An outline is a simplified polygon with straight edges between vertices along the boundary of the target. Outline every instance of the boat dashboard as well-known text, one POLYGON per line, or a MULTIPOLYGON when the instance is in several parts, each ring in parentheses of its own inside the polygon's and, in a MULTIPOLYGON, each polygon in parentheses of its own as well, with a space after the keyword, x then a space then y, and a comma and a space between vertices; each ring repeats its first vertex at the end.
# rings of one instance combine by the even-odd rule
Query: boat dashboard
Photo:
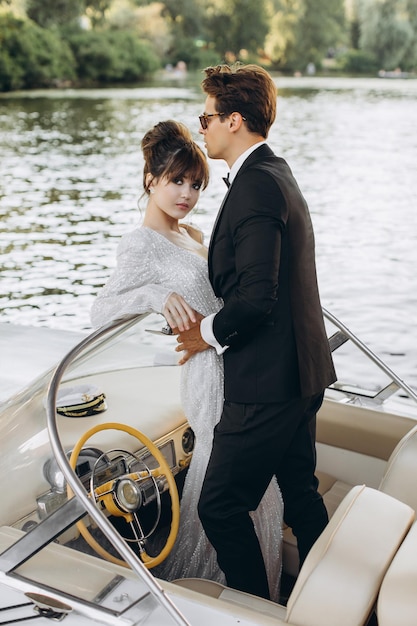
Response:
MULTIPOLYGON (((77 443, 85 432, 105 424, 121 424, 144 433, 164 457, 180 489, 194 449, 194 435, 184 416, 179 395, 180 369, 172 358, 173 338, 153 336, 150 343, 146 329, 126 323, 123 333, 112 332, 92 350, 82 354, 65 374, 59 385, 56 401, 56 420, 60 438, 68 459, 77 443)), ((0 514, 0 523, 26 531, 34 527, 56 510, 67 500, 67 483, 50 445, 46 424, 46 411, 48 388, 51 374, 49 372, 14 397, 3 410, 0 428, 3 450, 0 460, 0 472, 8 478, 0 514)), ((95 485, 110 479, 118 480, 139 470, 151 474, 157 463, 146 445, 127 432, 113 429, 105 429, 94 433, 79 454, 75 469, 86 491, 92 488, 92 475, 95 485)), ((144 511, 157 498, 154 481, 161 496, 167 491, 167 485, 162 476, 155 481, 151 478, 142 480, 139 491, 135 496, 144 511)), ((160 315, 146 320, 146 328, 161 328, 160 315)), ((58 542, 67 541, 71 534, 69 530, 58 542)), ((72 540, 79 534, 75 527, 72 531, 72 540)))

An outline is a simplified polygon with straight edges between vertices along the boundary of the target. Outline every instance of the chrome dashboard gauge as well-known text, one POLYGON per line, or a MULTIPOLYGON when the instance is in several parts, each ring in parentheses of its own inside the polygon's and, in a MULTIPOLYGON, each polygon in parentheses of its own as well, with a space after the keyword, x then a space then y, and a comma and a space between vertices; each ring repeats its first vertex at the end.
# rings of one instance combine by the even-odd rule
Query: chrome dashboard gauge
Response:
MULTIPOLYGON (((59 493, 64 493, 66 485, 66 481, 63 474, 54 457, 50 457, 44 464, 43 469, 43 474, 46 479, 53 490, 59 493)), ((67 457, 69 454, 67 451, 67 457)))
MULTIPOLYGON (((99 448, 90 447, 82 450, 77 461, 77 473, 83 481, 83 477, 88 478, 95 466, 96 461, 99 459, 98 468, 104 468, 108 466, 110 462, 108 458, 99 448)), ((66 488, 66 481, 60 468, 54 457, 50 457, 45 463, 43 467, 43 473, 45 478, 53 490, 58 493, 63 493, 66 488)), ((66 452, 68 459, 70 458, 72 450, 66 452)))

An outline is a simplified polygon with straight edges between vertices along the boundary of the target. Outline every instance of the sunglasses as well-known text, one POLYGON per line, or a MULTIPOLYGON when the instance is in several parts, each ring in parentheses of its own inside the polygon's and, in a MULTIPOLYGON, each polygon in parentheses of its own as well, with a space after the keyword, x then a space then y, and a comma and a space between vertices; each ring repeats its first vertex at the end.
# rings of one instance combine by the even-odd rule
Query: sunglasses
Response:
POLYGON ((211 117, 222 116, 225 114, 223 113, 215 113, 213 114, 203 114, 199 116, 199 118, 200 124, 202 129, 205 130, 208 128, 208 123, 211 117))

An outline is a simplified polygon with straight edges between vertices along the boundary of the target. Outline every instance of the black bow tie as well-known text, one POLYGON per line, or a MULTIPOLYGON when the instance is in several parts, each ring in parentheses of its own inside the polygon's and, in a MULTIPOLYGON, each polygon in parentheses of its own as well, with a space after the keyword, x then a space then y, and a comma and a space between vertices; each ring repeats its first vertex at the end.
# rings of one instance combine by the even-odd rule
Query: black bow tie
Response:
POLYGON ((227 187, 230 187, 229 172, 226 177, 223 177, 223 180, 227 187))

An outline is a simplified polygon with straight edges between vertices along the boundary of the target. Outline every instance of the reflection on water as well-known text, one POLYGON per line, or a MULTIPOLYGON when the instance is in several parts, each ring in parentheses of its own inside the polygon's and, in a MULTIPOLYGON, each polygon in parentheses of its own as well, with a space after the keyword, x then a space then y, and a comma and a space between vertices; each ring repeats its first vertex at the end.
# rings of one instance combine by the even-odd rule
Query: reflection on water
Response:
MULTIPOLYGON (((142 161, 139 142, 147 129, 160 119, 175 118, 188 124, 200 142, 197 116, 202 112, 204 99, 197 83, 129 89, 8 94, 0 97, 0 171, 1 321, 79 330, 89 328, 89 310, 97 288, 105 281, 115 261, 115 250, 119 236, 139 222, 142 161)), ((417 327, 416 230, 417 192, 416 188, 417 136, 415 129, 417 82, 399 80, 277 79, 280 92, 277 121, 268 139, 271 146, 289 162, 309 203, 316 231, 318 269, 323 305, 339 317, 410 383, 417 387, 417 327)), ((212 181, 201 199, 193 221, 208 235, 225 190, 220 178, 227 170, 224 162, 211 162, 212 181)))

